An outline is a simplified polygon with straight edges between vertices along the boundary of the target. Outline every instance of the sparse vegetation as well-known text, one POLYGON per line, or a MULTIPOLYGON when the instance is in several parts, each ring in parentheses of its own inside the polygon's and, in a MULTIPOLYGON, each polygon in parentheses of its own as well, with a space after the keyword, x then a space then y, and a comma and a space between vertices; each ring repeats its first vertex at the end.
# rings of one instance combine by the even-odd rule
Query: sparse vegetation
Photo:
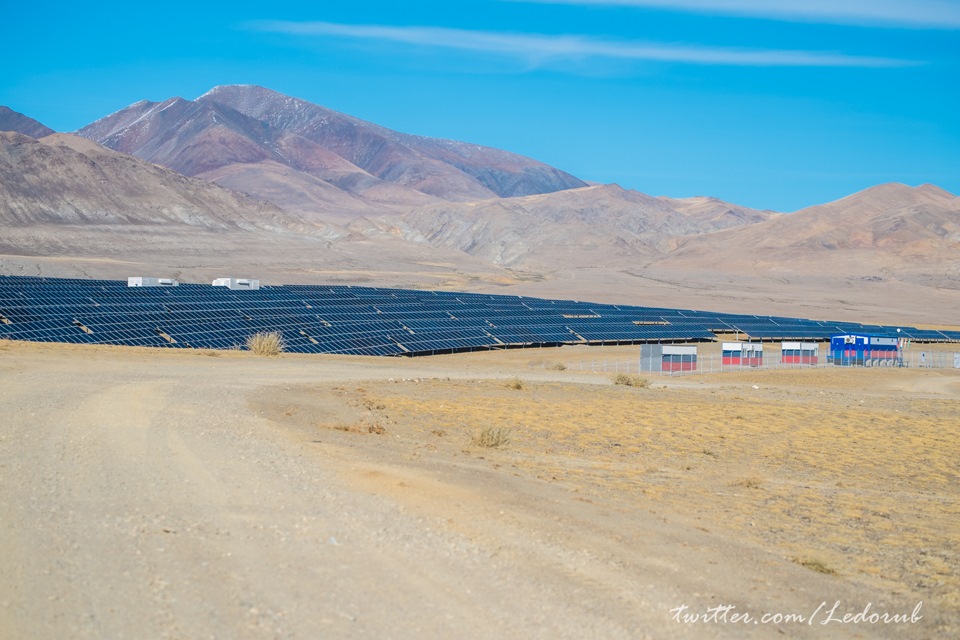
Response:
POLYGON ((285 346, 282 334, 278 331, 270 332, 259 332, 248 337, 246 341, 246 345, 247 349, 260 356, 272 357, 277 356, 284 351, 285 346))
MULTIPOLYGON (((921 583, 920 593, 955 605, 960 583, 947 558, 955 547, 956 514, 944 512, 939 521, 930 520, 927 503, 903 500, 903 491, 922 492, 955 501, 957 488, 942 480, 955 472, 960 433, 950 427, 955 422, 956 398, 886 396, 852 410, 870 381, 859 370, 826 370, 770 372, 757 396, 747 399, 737 386, 691 387, 660 392, 619 388, 611 383, 614 371, 600 377, 601 385, 526 381, 525 391, 513 391, 506 384, 514 371, 497 379, 424 380, 414 393, 400 384, 367 385, 364 397, 350 385, 343 388, 348 406, 362 408, 361 396, 386 406, 388 438, 370 439, 393 444, 393 433, 408 434, 426 450, 490 458, 524 477, 561 478, 575 486, 633 501, 639 497, 660 508, 694 514, 717 535, 736 536, 781 554, 786 562, 802 566, 790 558, 820 559, 801 565, 823 574, 882 576, 905 587, 921 583), (513 430, 505 447, 495 435, 498 428, 513 430), (718 513, 718 500, 743 506, 718 513), (917 549, 931 550, 917 563, 917 549)), ((659 379, 647 376, 659 388, 659 379)))
POLYGON ((511 389, 517 390, 521 390, 524 388, 524 384, 522 380, 518 377, 514 377, 507 382, 507 387, 511 389))
POLYGON ((501 428, 485 427, 474 432, 471 437, 471 442, 476 446, 487 448, 496 448, 504 446, 510 442, 511 429, 501 428))
POLYGON ((809 569, 825 575, 838 575, 837 571, 827 565, 822 561, 815 559, 797 558, 793 558, 794 562, 809 569))
POLYGON ((649 382, 647 379, 640 376, 623 373, 619 373, 614 377, 613 382, 616 385, 620 385, 641 388, 649 388, 649 382))
POLYGON ((755 476, 750 476, 741 479, 733 483, 733 486, 742 487, 752 489, 759 489, 762 485, 763 481, 759 478, 755 476))
POLYGON ((368 434, 373 434, 382 435, 386 433, 386 429, 377 422, 369 423, 364 421, 357 423, 341 423, 332 425, 333 429, 347 433, 368 434))
POLYGON ((557 363, 553 363, 546 367, 548 368, 546 369, 558 371, 563 371, 567 369, 567 367, 564 363, 558 362, 557 363))

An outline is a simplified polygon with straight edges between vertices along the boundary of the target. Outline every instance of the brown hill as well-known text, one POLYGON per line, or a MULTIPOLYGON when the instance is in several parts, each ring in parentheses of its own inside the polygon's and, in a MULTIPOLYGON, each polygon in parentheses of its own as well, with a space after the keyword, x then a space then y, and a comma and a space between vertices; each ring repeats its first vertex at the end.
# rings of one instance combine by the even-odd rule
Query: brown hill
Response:
POLYGON ((406 242, 387 233, 360 233, 334 225, 308 222, 269 204, 200 179, 186 177, 163 167, 101 147, 92 141, 67 134, 56 134, 40 140, 7 131, 0 134, 0 272, 66 276, 121 277, 146 274, 181 275, 196 282, 224 275, 264 276, 276 282, 329 281, 396 283, 414 287, 426 280, 442 284, 510 278, 503 271, 460 252, 434 248, 424 243, 406 242))
POLYGON ((661 196, 657 198, 674 210, 682 213, 698 223, 705 230, 717 230, 761 222, 782 215, 768 210, 757 210, 725 202, 716 198, 700 196, 695 197, 678 199, 661 196))
POLYGON ((917 263, 952 254, 955 261, 960 245, 960 198, 932 185, 924 185, 914 188, 901 184, 891 183, 873 187, 833 202, 808 208, 752 225, 687 239, 668 260, 673 263, 702 261, 705 256, 714 256, 726 265, 742 264, 792 266, 800 264, 830 271, 837 267, 836 259, 854 256, 860 261, 864 273, 877 272, 904 263, 917 263))
POLYGON ((784 215, 756 224, 682 239, 678 249, 637 274, 707 295, 712 302, 720 298, 714 293, 729 283, 742 303, 769 300, 781 306, 791 300, 805 308, 807 317, 831 318, 859 309, 860 318, 878 321, 885 317, 916 318, 912 322, 955 323, 960 314, 960 199, 931 184, 913 188, 900 184, 883 184, 833 202, 784 215))
POLYGON ((198 99, 218 102, 265 122, 276 129, 295 134, 319 144, 381 179, 402 184, 445 199, 459 200, 493 196, 506 197, 551 192, 585 186, 584 182, 568 174, 539 162, 513 153, 469 143, 404 134, 328 109, 260 87, 234 85, 217 87, 198 99))
POLYGON ((299 233, 316 234, 322 227, 306 225, 276 207, 224 189, 206 181, 187 178, 168 169, 111 151, 87 141, 63 134, 56 134, 38 141, 29 137, 9 132, 0 134, 0 216, 4 225, 64 224, 75 225, 121 224, 126 225, 171 223, 216 230, 239 229, 294 230, 299 233))
POLYGON ((55 133, 53 130, 37 121, 11 109, 5 106, 0 105, 0 131, 10 131, 36 138, 40 138, 55 133))
POLYGON ((742 212, 734 213, 735 206, 714 200, 709 211, 689 211, 686 202, 653 197, 614 185, 596 185, 552 193, 467 203, 437 203, 415 209, 396 222, 402 235, 423 237, 436 246, 450 247, 505 265, 523 266, 551 272, 577 265, 592 268, 616 268, 652 260, 669 252, 680 238, 738 224, 750 224, 753 219, 766 220, 771 214, 740 208, 742 212))

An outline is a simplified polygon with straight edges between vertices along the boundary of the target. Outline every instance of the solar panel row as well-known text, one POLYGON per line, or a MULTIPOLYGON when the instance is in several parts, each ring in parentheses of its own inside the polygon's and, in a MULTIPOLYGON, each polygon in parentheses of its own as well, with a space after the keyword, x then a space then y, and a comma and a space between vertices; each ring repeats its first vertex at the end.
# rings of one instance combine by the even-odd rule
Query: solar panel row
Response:
MULTIPOLYGON (((897 335, 895 327, 768 316, 618 305, 485 294, 391 289, 370 287, 290 285, 243 291, 187 283, 176 287, 127 287, 124 281, 61 279, 0 275, 0 337, 39 341, 221 349, 239 346, 251 335, 260 331, 280 331, 289 352, 373 355, 416 355, 469 349, 571 343, 619 343, 715 340, 714 332, 740 333, 752 339, 826 339, 838 333, 857 332, 897 335)), ((960 341, 960 333, 901 327, 902 335, 917 340, 960 341)))

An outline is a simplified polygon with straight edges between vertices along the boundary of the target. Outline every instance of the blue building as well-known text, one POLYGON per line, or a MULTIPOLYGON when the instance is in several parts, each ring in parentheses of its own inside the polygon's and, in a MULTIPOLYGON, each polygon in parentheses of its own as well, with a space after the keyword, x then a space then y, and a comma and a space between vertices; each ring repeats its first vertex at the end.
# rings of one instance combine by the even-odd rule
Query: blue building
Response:
POLYGON ((894 366, 900 363, 900 354, 897 337, 863 334, 844 334, 832 336, 828 358, 828 362, 840 366, 894 366))

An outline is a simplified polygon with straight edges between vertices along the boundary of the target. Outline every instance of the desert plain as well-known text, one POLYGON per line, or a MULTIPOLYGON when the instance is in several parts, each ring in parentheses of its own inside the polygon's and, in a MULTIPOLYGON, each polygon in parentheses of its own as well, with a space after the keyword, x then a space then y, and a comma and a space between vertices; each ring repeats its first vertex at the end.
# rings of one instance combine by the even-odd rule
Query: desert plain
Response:
POLYGON ((4 407, 0 449, 0 634, 11 640, 67 638, 945 638, 960 634, 960 432, 960 370, 830 368, 728 372, 684 377, 646 376, 638 386, 616 385, 610 372, 580 370, 577 361, 635 357, 638 347, 573 347, 468 353, 414 359, 293 355, 265 358, 241 351, 181 351, 20 343, 0 341, 0 406, 4 407), (900 616, 887 624, 871 615, 900 616))

